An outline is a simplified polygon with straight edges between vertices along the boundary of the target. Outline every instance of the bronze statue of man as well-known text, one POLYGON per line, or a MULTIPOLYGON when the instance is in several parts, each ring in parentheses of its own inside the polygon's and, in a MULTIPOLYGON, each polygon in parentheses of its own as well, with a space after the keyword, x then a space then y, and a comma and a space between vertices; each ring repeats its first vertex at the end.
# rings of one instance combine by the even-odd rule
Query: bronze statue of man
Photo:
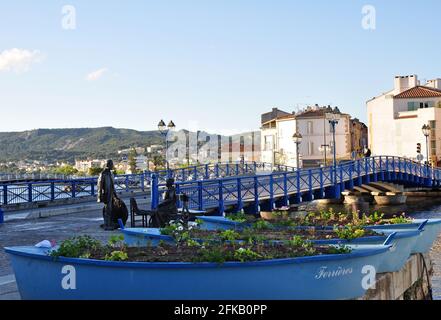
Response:
POLYGON ((175 185, 175 181, 173 178, 169 178, 166 182, 167 191, 165 192, 163 202, 158 205, 158 211, 167 213, 168 214, 176 214, 178 213, 177 204, 177 197, 175 185))
POLYGON ((165 192, 163 200, 158 206, 157 210, 152 211, 152 218, 151 227, 156 228, 162 228, 166 226, 170 221, 172 219, 176 216, 178 212, 177 203, 178 198, 177 197, 175 185, 175 181, 173 178, 169 178, 166 182, 167 191, 165 192))
POLYGON ((108 160, 106 165, 104 169, 101 173, 98 179, 97 191, 98 191, 98 203, 104 203, 103 213, 104 223, 101 227, 103 227, 107 231, 116 230, 119 227, 112 221, 113 199, 115 196, 115 192, 114 179, 112 171, 114 169, 114 165, 112 160, 108 160))

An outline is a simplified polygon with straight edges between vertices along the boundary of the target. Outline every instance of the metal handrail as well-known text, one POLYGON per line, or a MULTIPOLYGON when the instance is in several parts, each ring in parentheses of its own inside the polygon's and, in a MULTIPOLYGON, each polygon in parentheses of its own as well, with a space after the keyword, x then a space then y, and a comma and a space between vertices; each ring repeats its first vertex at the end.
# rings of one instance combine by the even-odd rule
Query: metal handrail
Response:
MULTIPOLYGON (((316 192, 318 198, 323 197, 335 198, 340 196, 339 190, 346 187, 351 188, 364 182, 369 183, 371 179, 375 181, 394 181, 406 174, 421 179, 418 183, 429 187, 441 184, 441 168, 431 168, 406 158, 391 156, 378 156, 365 158, 343 163, 339 165, 310 169, 301 169, 291 172, 273 172, 266 174, 244 177, 225 177, 207 180, 182 181, 175 183, 179 192, 190 194, 190 207, 202 210, 214 207, 219 209, 219 214, 223 213, 225 202, 236 202, 239 209, 246 202, 254 201, 256 206, 262 198, 269 198, 271 209, 276 200, 282 198, 282 203, 288 204, 290 197, 294 197, 297 202, 302 201, 302 193, 306 193, 305 199, 313 199, 316 192)), ((155 208, 160 203, 160 195, 164 190, 163 185, 154 175, 152 185, 152 207, 155 208)))

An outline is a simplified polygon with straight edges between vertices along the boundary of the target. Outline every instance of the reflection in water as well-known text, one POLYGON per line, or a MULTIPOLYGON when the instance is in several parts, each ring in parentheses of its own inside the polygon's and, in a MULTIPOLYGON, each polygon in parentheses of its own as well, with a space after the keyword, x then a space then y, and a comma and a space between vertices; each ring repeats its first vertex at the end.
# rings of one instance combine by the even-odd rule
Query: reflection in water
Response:
POLYGON ((394 215, 399 215, 404 213, 415 218, 441 218, 441 199, 425 198, 418 199, 413 198, 407 204, 391 206, 384 206, 374 205, 367 203, 341 204, 323 204, 316 202, 309 203, 304 210, 306 212, 312 212, 327 211, 332 208, 334 212, 338 212, 352 214, 357 212, 360 214, 366 213, 367 214, 371 214, 376 212, 385 214, 386 217, 390 217, 394 215))

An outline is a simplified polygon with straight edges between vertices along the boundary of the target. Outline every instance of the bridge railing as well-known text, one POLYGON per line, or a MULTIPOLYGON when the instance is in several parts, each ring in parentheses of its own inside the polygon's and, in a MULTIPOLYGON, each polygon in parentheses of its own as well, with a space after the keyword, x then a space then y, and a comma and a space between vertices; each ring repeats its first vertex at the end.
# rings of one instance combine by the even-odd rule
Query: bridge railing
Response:
POLYGON ((149 171, 145 172, 147 181, 151 182, 153 175, 155 175, 160 184, 165 184, 166 180, 172 177, 177 181, 192 181, 211 180, 221 178, 253 174, 258 172, 289 171, 295 171, 297 168, 281 165, 274 165, 269 163, 247 162, 235 162, 231 163, 223 163, 207 164, 187 167, 185 168, 165 170, 153 172, 149 171))
MULTIPOLYGON (((0 204, 3 205, 38 202, 45 202, 73 198, 71 199, 96 196, 97 182, 98 178, 88 178, 86 179, 79 179, 60 181, 56 180, 52 181, 42 181, 22 183, 0 184, 0 204)), ((126 192, 138 190, 143 191, 148 187, 144 174, 139 175, 127 175, 115 177, 115 188, 117 192, 126 192)))
POLYGON ((56 174, 31 173, 27 174, 0 173, 0 183, 2 182, 13 181, 29 181, 34 180, 32 181, 45 180, 67 180, 72 178, 64 175, 56 174))
MULTIPOLYGON (((408 159, 391 156, 379 156, 377 157, 365 158, 333 166, 311 169, 301 169, 297 171, 277 172, 262 175, 229 177, 209 180, 183 181, 176 183, 177 192, 188 194, 190 201, 189 205, 191 209, 204 210, 218 207, 220 214, 224 212, 226 206, 233 205, 239 210, 243 208, 246 202, 253 202, 256 207, 261 200, 269 200, 269 207, 273 208, 276 200, 283 205, 287 205, 289 199, 294 197, 296 201, 300 202, 304 196, 308 200, 325 197, 337 197, 342 189, 351 187, 372 181, 384 181, 405 180, 411 177, 417 179, 419 183, 428 187, 441 183, 441 170, 437 168, 431 168, 408 159)), ((165 190, 164 186, 158 181, 154 181, 152 187, 152 207, 155 208, 161 201, 162 195, 165 190)))
MULTIPOLYGON (((259 172, 269 172, 287 170, 294 170, 294 168, 283 166, 274 166, 267 163, 245 162, 239 163, 222 163, 202 165, 185 168, 166 171, 150 172, 145 172, 140 174, 122 175, 115 176, 115 188, 117 192, 144 191, 150 187, 152 182, 152 177, 156 176, 158 185, 164 185, 168 177, 173 177, 178 181, 200 181, 225 177, 253 175, 259 172)), ((74 179, 53 179, 54 180, 5 183, 0 183, 0 205, 7 205, 34 202, 44 202, 72 198, 72 199, 96 196, 96 188, 98 177, 93 177, 74 179)))

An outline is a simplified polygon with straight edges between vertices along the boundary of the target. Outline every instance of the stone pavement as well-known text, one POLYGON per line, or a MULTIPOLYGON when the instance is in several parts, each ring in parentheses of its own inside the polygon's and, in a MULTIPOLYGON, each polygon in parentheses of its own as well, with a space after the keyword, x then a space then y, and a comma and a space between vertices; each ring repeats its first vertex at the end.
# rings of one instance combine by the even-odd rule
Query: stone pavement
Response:
POLYGON ((432 278, 433 296, 435 300, 441 300, 441 236, 440 236, 432 248, 431 254, 430 254, 433 261, 433 266, 434 272, 432 278))

